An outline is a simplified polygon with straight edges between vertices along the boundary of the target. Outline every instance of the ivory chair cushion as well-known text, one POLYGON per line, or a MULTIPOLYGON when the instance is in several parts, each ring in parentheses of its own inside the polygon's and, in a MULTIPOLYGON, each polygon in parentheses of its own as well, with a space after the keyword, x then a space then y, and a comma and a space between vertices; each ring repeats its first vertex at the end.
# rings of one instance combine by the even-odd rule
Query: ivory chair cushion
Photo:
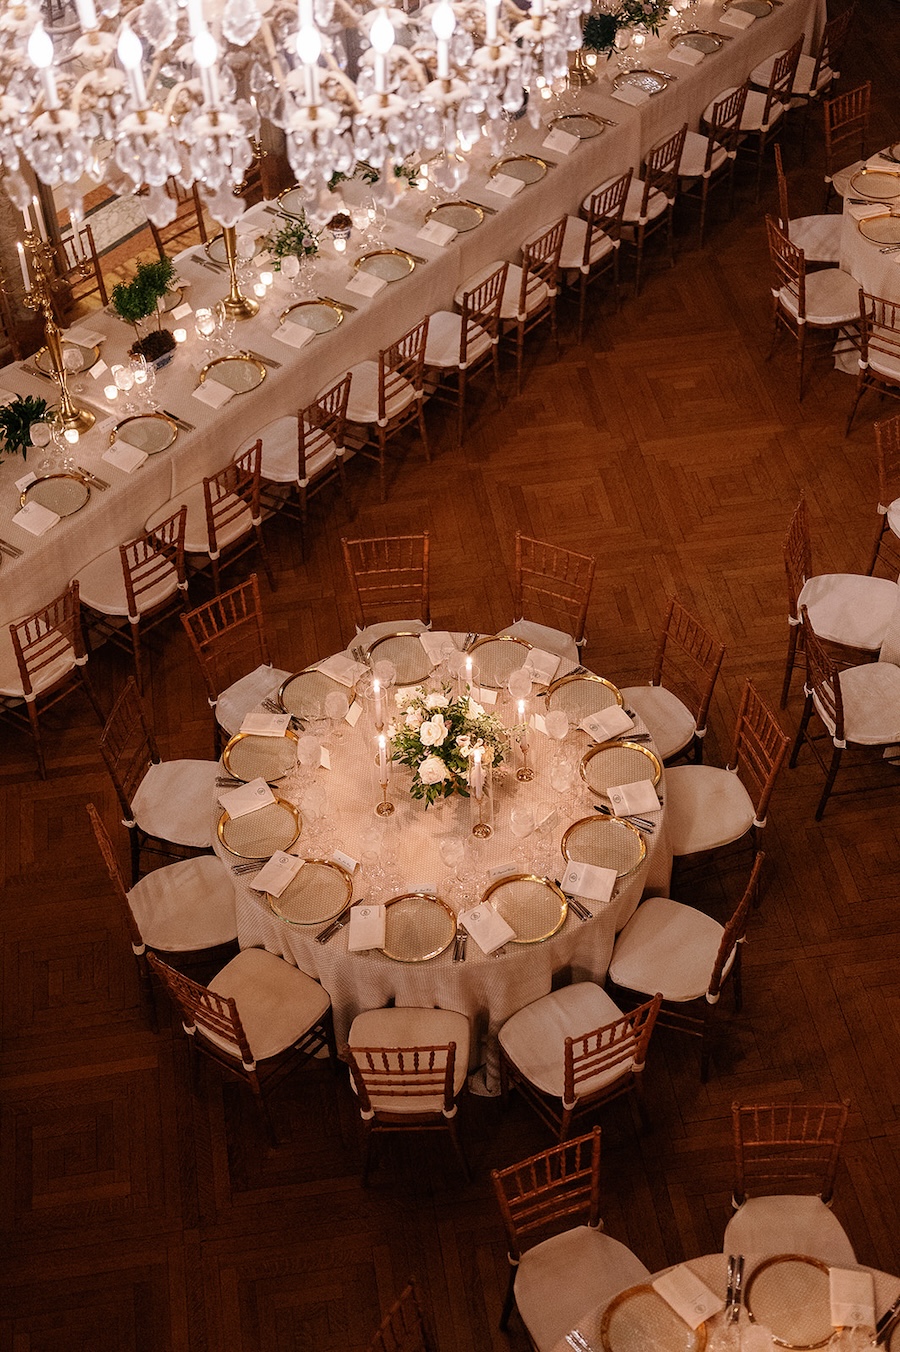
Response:
MULTIPOLYGON (((705 172, 708 137, 697 132, 687 131, 684 147, 679 165, 679 177, 695 179, 703 177, 705 172)), ((717 146, 712 155, 709 172, 714 172, 722 166, 728 157, 727 152, 723 147, 717 146)))
POLYGON ((791 219, 788 232, 791 243, 803 250, 808 262, 838 263, 841 255, 840 244, 842 225, 842 217, 838 215, 814 215, 791 219))
MULTIPOLYGON (((706 993, 724 928, 705 913, 668 898, 652 897, 643 901, 617 938, 609 968, 610 979, 617 985, 629 990, 650 994, 660 992, 667 1001, 686 1002, 698 999, 706 993)), ((730 968, 733 958, 729 958, 725 970, 730 968)))
POLYGON ((235 460, 255 446, 257 440, 262 440, 261 477, 272 482, 283 483, 294 483, 297 479, 298 457, 297 453, 298 443, 297 418, 285 415, 267 424, 257 433, 246 438, 234 455, 235 460))
MULTIPOLYGON (((351 368, 352 379, 346 417, 348 421, 360 424, 376 423, 378 419, 378 395, 379 363, 374 360, 367 360, 351 368)), ((403 412, 416 397, 415 389, 410 382, 403 380, 402 384, 386 402, 386 416, 389 420, 403 412)))
MULTIPOLYGON (((0 696, 24 699, 24 689, 8 629, 0 637, 0 696)), ((58 657, 31 680, 34 692, 38 694, 53 687, 73 670, 76 664, 75 653, 71 645, 67 644, 58 657)))
MULTIPOLYGON (((859 283, 840 268, 834 267, 808 273, 806 277, 806 321, 821 327, 833 327, 859 319, 859 283)), ((790 314, 796 317, 798 311, 796 297, 786 286, 779 293, 779 301, 790 314)))
MULTIPOLYGON (((469 1067, 470 1028, 468 1018, 458 1012, 435 1008, 420 1008, 403 1006, 364 1011, 353 1020, 347 1039, 350 1047, 368 1047, 393 1048, 423 1046, 443 1046, 452 1042, 456 1044, 453 1092, 456 1097, 465 1085, 469 1067)), ((371 1095, 372 1108, 382 1108, 393 1113, 441 1112, 443 1100, 441 1095, 429 1096, 415 1095, 405 1099, 371 1095)), ((351 1086, 356 1093, 355 1084, 351 1076, 351 1086)))
MULTIPOLYGON (((744 110, 740 125, 741 132, 755 132, 766 129, 779 121, 784 112, 784 105, 776 101, 770 106, 768 123, 763 126, 765 111, 766 97, 765 93, 751 89, 747 94, 744 110)), ((734 92, 734 87, 723 91, 707 106, 702 115, 701 121, 708 125, 713 115, 715 105, 734 92)))
POLYGON ((900 384, 900 361, 889 354, 870 350, 869 359, 869 365, 872 370, 886 377, 893 382, 900 384))
MULTIPOLYGON (((793 95, 804 96, 812 92, 812 82, 817 58, 807 54, 800 54, 792 89, 793 95)), ((770 83, 775 62, 785 54, 786 48, 767 58, 752 70, 750 77, 752 84, 766 90, 770 83)), ((829 85, 838 76, 824 63, 820 69, 815 88, 820 91, 829 85)))
POLYGON ((184 759, 152 763, 132 799, 132 810, 138 826, 148 834, 170 842, 197 848, 208 848, 212 846, 215 780, 219 770, 218 762, 184 759))
POLYGON ((817 1195, 772 1195, 748 1198, 732 1217, 725 1229, 723 1253, 793 1253, 809 1255, 839 1267, 855 1266, 857 1260, 849 1239, 840 1223, 817 1195))
POLYGON ((398 619, 374 623, 363 628, 357 630, 353 647, 360 646, 366 649, 379 638, 399 633, 419 633, 427 631, 431 626, 418 619, 398 619))
POLYGON ((649 1282, 651 1273, 631 1250, 602 1231, 585 1226, 576 1226, 536 1245, 522 1253, 515 1278, 515 1296, 517 1308, 539 1352, 550 1352, 588 1311, 606 1304, 621 1291, 631 1286, 649 1282))
POLYGON ((696 727, 693 715, 676 695, 662 686, 645 685, 620 690, 627 707, 633 709, 644 723, 653 738, 655 751, 664 760, 682 750, 692 740, 696 727))
MULTIPOLYGON (((518 265, 510 263, 508 267, 507 278, 502 297, 500 315, 502 321, 513 321, 518 318, 520 293, 522 282, 522 268, 518 265)), ((475 289, 502 266, 505 260, 495 260, 467 279, 456 291, 454 300, 457 305, 461 305, 463 295, 475 289)), ((543 281, 539 281, 532 289, 528 297, 528 314, 545 303, 549 295, 549 289, 543 281)), ((542 230, 535 233, 541 235, 542 230)))
MULTIPOLYGON (((151 515, 145 524, 145 530, 151 531, 155 525, 167 519, 179 510, 182 505, 188 505, 185 535, 185 553, 190 554, 209 554, 209 543, 203 482, 187 488, 151 515)), ((217 544, 219 549, 226 547, 252 530, 253 524, 250 510, 244 505, 241 511, 223 528, 217 532, 217 544)))
POLYGON ((241 678, 219 694, 216 706, 216 718, 222 728, 232 736, 239 731, 245 716, 265 700, 274 697, 281 686, 293 673, 262 664, 253 671, 241 678))
MULTIPOLYGON (((840 681, 844 710, 844 739, 853 744, 883 746, 896 743, 900 738, 900 668, 886 661, 853 667, 840 672, 840 681)), ((834 725, 814 695, 816 710, 830 733, 834 733, 834 725)))
POLYGON ((808 607, 810 621, 815 632, 824 642, 832 642, 871 651, 881 648, 887 626, 892 618, 898 595, 897 584, 887 579, 854 574, 824 574, 812 576, 804 585, 800 593, 798 608, 804 605, 808 607))
MULTIPOLYGON (((636 229, 641 222, 641 213, 643 198, 644 182, 640 179, 632 179, 624 209, 622 229, 622 238, 629 242, 634 242, 636 229)), ((653 189, 648 199, 645 223, 658 218, 666 211, 669 201, 663 192, 653 189)))
MULTIPOLYGON (((582 269, 584 252, 588 223, 585 219, 573 216, 567 216, 560 261, 561 270, 568 272, 582 269)), ((593 264, 612 253, 616 245, 604 232, 596 236, 591 245, 589 262, 593 264)))
POLYGON ((888 505, 886 512, 888 526, 893 534, 900 537, 900 499, 896 499, 888 505))
MULTIPOLYGON (((459 361, 462 315, 449 311, 438 311, 430 316, 424 361, 426 367, 445 369, 458 367, 459 361)), ((492 346, 490 335, 478 326, 471 324, 467 346, 467 360, 470 365, 482 357, 492 346)))
MULTIPOLYGON (((291 1046, 329 1010, 330 1002, 327 992, 313 979, 283 959, 262 949, 251 948, 240 951, 209 983, 209 989, 220 995, 233 998, 254 1059, 260 1062, 277 1055, 291 1046)), ((206 1039, 239 1058, 238 1046, 215 1034, 204 1033, 206 1039)))
POLYGON ((237 940, 234 886, 230 869, 215 855, 202 855, 183 860, 155 870, 144 876, 128 894, 128 901, 143 940, 149 947, 165 952, 188 952, 216 947, 237 940))
MULTIPOLYGON (((117 547, 103 553, 78 572, 80 601, 87 607, 102 614, 115 617, 126 617, 129 613, 120 551, 117 547)), ((160 573, 157 583, 151 590, 143 592, 137 599, 139 614, 154 610, 175 594, 178 581, 176 569, 169 563, 160 573)))
MULTIPOLYGON (((567 1036, 578 1037, 621 1018, 622 1012, 598 984, 587 982, 578 982, 551 992, 521 1009, 504 1023, 499 1033, 499 1041, 507 1057, 529 1081, 544 1093, 562 1099, 564 1090, 564 1043, 567 1036)), ((594 1092, 611 1084, 628 1072, 630 1062, 579 1084, 579 1091, 583 1095, 594 1092)))
POLYGON ((534 646, 578 664, 580 660, 579 650, 573 636, 562 631, 527 620, 521 619, 500 631, 501 636, 511 636, 525 639, 534 646))
POLYGON ((755 812, 752 800, 735 772, 705 765, 673 766, 666 771, 666 824, 673 855, 682 856, 713 849, 739 839, 748 831, 753 823, 755 812))

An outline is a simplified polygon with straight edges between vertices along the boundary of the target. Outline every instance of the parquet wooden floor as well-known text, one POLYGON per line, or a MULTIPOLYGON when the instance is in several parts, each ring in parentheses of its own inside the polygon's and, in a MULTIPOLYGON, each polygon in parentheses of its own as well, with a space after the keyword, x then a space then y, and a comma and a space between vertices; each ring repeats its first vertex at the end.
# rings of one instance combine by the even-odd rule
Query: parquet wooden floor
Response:
MULTIPOLYGON (((346 1081, 317 1066, 303 1072, 273 1099, 283 1146, 270 1151, 248 1098, 210 1073, 192 1094, 183 1037, 162 1007, 160 1033, 145 1025, 125 932, 90 835, 83 804, 95 800, 112 829, 119 815, 98 758, 92 714, 76 700, 49 715, 51 779, 36 780, 29 739, 3 726, 0 756, 0 865, 3 875, 0 1154, 1 1352, 359 1352, 410 1273, 421 1281, 442 1352, 524 1352, 522 1327, 497 1331, 507 1264, 488 1171, 546 1146, 546 1134, 522 1105, 472 1099, 464 1122, 476 1182, 466 1187, 437 1139, 391 1144, 368 1189, 362 1189, 356 1113, 346 1081)), ((340 535, 430 529, 435 625, 493 630, 512 619, 508 566, 516 526, 598 556, 586 660, 622 685, 647 677, 666 596, 675 590, 728 644, 713 713, 707 760, 722 765, 745 677, 777 704, 786 637, 781 541, 801 489, 810 501, 818 571, 864 570, 876 521, 872 418, 898 411, 869 398, 849 440, 842 435, 853 382, 816 357, 803 404, 796 402, 794 353, 786 342, 768 363, 770 298, 761 213, 775 201, 770 183, 759 208, 746 181, 735 219, 716 214, 702 252, 685 220, 675 270, 651 270, 640 299, 601 305, 582 344, 574 343, 571 307, 564 315, 564 350, 530 353, 526 392, 497 408, 492 391, 476 394, 468 446, 458 455, 439 411, 430 411, 436 458, 429 468, 413 443, 382 507, 370 468, 351 464, 352 502, 317 501, 304 542, 286 519, 268 525, 280 586, 263 597, 277 664, 295 668, 347 642, 353 629, 340 558, 340 535)), ((621 1104, 603 1113, 605 1225, 652 1269, 720 1246, 730 1200, 730 1102, 791 1093, 847 1097, 853 1106, 834 1207, 864 1262, 900 1272, 900 860, 898 771, 878 765, 866 772, 867 792, 835 801, 816 825, 820 773, 805 756, 777 789, 770 816, 766 894, 746 943, 743 1014, 734 1020, 728 1003, 710 1082, 699 1084, 695 1045, 659 1034, 645 1079, 652 1130, 639 1135, 621 1104)), ((206 700, 177 625, 155 651, 149 695, 164 754, 207 756, 211 747, 206 700)), ((871 76, 876 86, 875 146, 899 135, 900 10, 894 0, 866 0, 843 67, 845 87, 871 76)), ((821 209, 821 150, 813 121, 802 165, 796 129, 785 142, 794 213, 821 209)), ((683 883, 681 895, 722 915, 740 887, 739 874, 683 883)), ((91 662, 106 707, 128 674, 124 658, 104 649, 91 662)), ((799 674, 783 724, 793 733, 802 699, 799 674)))

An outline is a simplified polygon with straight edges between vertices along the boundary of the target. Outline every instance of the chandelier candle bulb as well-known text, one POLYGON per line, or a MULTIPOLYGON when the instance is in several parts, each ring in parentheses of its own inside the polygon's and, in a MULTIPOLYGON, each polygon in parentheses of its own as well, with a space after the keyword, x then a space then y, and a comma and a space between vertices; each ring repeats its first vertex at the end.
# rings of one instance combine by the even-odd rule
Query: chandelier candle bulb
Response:
POLYGON ((211 33, 204 28, 195 37, 192 44, 194 59, 200 70, 200 77, 205 103, 211 108, 217 107, 219 100, 218 76, 216 66, 218 47, 211 33))
POLYGON ((498 32, 499 0, 485 0, 486 34, 486 43, 492 47, 496 47, 498 42, 498 32))
POLYGON ((53 44, 42 23, 38 23, 32 32, 27 45, 28 56, 32 63, 39 71, 44 94, 44 102, 47 110, 56 110, 59 106, 55 77, 52 70, 54 55, 53 44))
POLYGON ((91 31, 97 29, 98 23, 96 9, 93 0, 75 0, 75 7, 81 27, 83 31, 91 31))
POLYGON ((374 68, 376 93, 380 95, 387 94, 387 56, 394 44, 395 36, 393 27, 385 12, 382 8, 371 26, 369 35, 371 44, 375 53, 374 68))
POLYGON ((30 232, 32 229, 32 225, 28 203, 22 209, 22 213, 26 232, 30 232))
POLYGON ((47 234, 42 209, 38 197, 35 195, 32 196, 32 205, 37 228, 42 242, 47 243, 47 234))
POLYGON ((117 56, 125 70, 131 96, 137 108, 146 107, 146 92, 141 67, 143 52, 141 41, 128 23, 123 23, 117 47, 117 56))
POLYGON ((22 243, 17 241, 16 245, 24 287, 26 292, 31 290, 31 283, 29 275, 27 261, 22 243))

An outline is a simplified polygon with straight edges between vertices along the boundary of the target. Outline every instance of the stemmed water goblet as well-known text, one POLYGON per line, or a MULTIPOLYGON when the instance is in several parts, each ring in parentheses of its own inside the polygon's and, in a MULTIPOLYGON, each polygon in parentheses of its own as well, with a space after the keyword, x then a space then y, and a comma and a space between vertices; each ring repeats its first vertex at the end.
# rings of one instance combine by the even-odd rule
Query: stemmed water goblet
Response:
POLYGON ((525 842, 535 829, 535 822, 532 810, 528 805, 515 804, 510 812, 509 825, 513 834, 519 842, 517 853, 522 870, 526 872, 530 871, 530 852, 526 847, 525 842))
MULTIPOLYGON (((40 450, 50 447, 52 439, 52 428, 48 421, 36 421, 31 424, 29 431, 30 444, 40 450)), ((46 453, 38 463, 37 468, 40 475, 52 473, 56 467, 57 458, 55 450, 46 450, 46 453)))
POLYGON ((205 354, 210 359, 214 356, 213 338, 216 332, 217 322, 212 309, 205 307, 199 307, 195 310, 194 325, 197 336, 206 341, 205 354))
POLYGON ((349 699, 343 691, 330 691, 325 698, 324 707, 325 713, 331 721, 331 736, 339 740, 343 735, 343 724, 349 709, 349 699))

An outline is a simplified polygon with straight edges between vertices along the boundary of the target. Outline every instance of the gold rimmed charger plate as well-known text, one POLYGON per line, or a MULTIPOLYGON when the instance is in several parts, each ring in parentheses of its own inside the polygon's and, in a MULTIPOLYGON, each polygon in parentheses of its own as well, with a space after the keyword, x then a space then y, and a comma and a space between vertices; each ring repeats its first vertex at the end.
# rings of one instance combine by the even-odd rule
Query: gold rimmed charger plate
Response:
POLYGON ((232 820, 226 810, 222 811, 217 824, 217 835, 220 842, 229 853, 239 858, 256 859, 267 859, 277 850, 288 850, 298 839, 302 826, 302 820, 297 809, 285 800, 276 797, 275 802, 232 820))
POLYGON ((320 297, 315 299, 300 301, 288 307, 280 316, 280 323, 290 322, 305 328, 311 329, 316 333, 325 333, 337 328, 344 320, 344 311, 337 301, 320 297))
POLYGON ((580 763, 581 777, 594 796, 605 796, 609 787, 649 780, 655 788, 659 783, 662 773, 662 763, 651 749, 637 742, 630 742, 626 739, 605 742, 593 747, 586 752, 580 763))
POLYGON ((496 911, 515 931, 515 938, 508 941, 520 944, 540 943, 550 938, 562 927, 567 915, 568 903, 562 890, 553 882, 541 876, 523 873, 506 876, 492 883, 481 898, 482 903, 490 901, 496 911))
POLYGON ((386 902, 384 954, 396 961, 408 963, 421 963, 432 959, 445 951, 456 936, 456 916, 452 909, 439 896, 423 892, 411 892, 392 898, 386 902))
POLYGON ((596 814, 573 823, 564 833, 561 843, 561 852, 567 861, 586 862, 596 866, 615 869, 619 879, 629 876, 640 866, 646 856, 646 843, 640 831, 630 823, 619 818, 596 814))
POLYGON ((884 215, 861 220, 857 224, 859 232, 865 239, 880 244, 893 244, 900 243, 900 216, 884 215))
POLYGON ((628 71, 621 72, 613 79, 613 88, 618 89, 628 85, 643 89, 650 95, 654 95, 664 91, 668 86, 668 80, 662 75, 654 71, 641 68, 628 71))
POLYGON ((854 194, 876 201, 888 201, 900 196, 900 168, 896 171, 884 169, 869 169, 863 168, 851 175, 849 187, 854 194))
POLYGON ((570 716, 570 722, 577 723, 589 715, 614 706, 624 707, 624 699, 617 687, 606 679, 592 673, 570 673, 553 681, 547 690, 547 710, 564 710, 570 716))
POLYGON ((297 735, 288 728, 282 736, 274 737, 242 732, 235 734, 225 748, 222 757, 224 767, 231 776, 244 782, 260 778, 271 784, 279 781, 290 772, 296 761, 297 735))
POLYGON ((334 861, 306 857, 303 866, 295 877, 284 889, 278 898, 266 893, 266 900, 272 912, 290 924, 300 926, 326 924, 340 915, 350 902, 353 890, 353 881, 350 873, 334 861))
POLYGON ((746 1285, 745 1303, 750 1319, 768 1329, 777 1345, 802 1352, 827 1345, 833 1334, 830 1307, 829 1265, 808 1255, 784 1254, 770 1257, 755 1268, 746 1285))
POLYGON ((767 17, 773 13, 775 6, 772 0, 732 0, 731 4, 725 6, 725 8, 741 9, 751 14, 756 18, 762 18, 767 17))
MULTIPOLYGON (((63 359, 67 374, 74 375, 88 371, 100 357, 100 350, 98 346, 87 346, 67 341, 62 342, 63 359), (79 359, 78 365, 66 365, 67 360, 73 360, 69 354, 77 354, 79 359)), ((47 375, 52 375, 53 370, 48 348, 44 346, 36 353, 33 359, 34 363, 40 371, 47 375)))
POLYGON ((80 474, 60 472, 40 477, 28 485, 20 494, 20 505, 24 506, 30 502, 36 502, 54 512, 61 517, 71 516, 86 506, 91 496, 89 483, 80 474))
POLYGON ((299 219, 305 215, 305 202, 309 200, 304 190, 295 185, 280 192, 276 200, 278 208, 283 214, 299 219))
POLYGON ((179 429, 171 418, 160 412, 153 412, 128 417, 117 423, 108 436, 110 447, 118 440, 135 447, 149 455, 157 454, 169 448, 177 438, 179 429))
POLYGON ((311 716, 324 706, 324 702, 328 694, 334 691, 341 691, 352 702, 354 691, 315 669, 310 668, 290 676, 279 689, 277 699, 282 710, 302 720, 311 716))
POLYGON ((389 283, 399 281, 410 275, 415 267, 415 260, 405 251, 397 249, 380 249, 367 252, 355 260, 354 266, 355 270, 369 273, 389 283))
POLYGON ((161 297, 162 304, 161 308, 164 313, 168 313, 177 308, 182 303, 184 296, 184 288, 180 286, 176 287, 164 293, 163 297, 161 297))
POLYGON ((558 129, 581 140, 587 140, 592 139, 604 133, 607 125, 597 116, 589 112, 573 112, 559 115, 550 120, 549 125, 551 129, 558 129))
POLYGON ((236 395, 255 390, 266 378, 267 368, 264 363, 246 353, 237 353, 215 358, 202 369, 199 375, 200 383, 212 380, 224 385, 233 390, 236 395))
POLYGON ((498 689, 505 686, 512 672, 522 667, 533 645, 521 637, 511 636, 484 636, 475 642, 466 655, 472 657, 479 670, 478 683, 488 688, 498 689))
POLYGON ((725 39, 719 34, 706 30, 689 30, 686 32, 674 35, 669 40, 669 46, 674 47, 679 45, 689 47, 706 54, 714 53, 723 47, 725 39))
MULTIPOLYGON (((204 246, 207 256, 213 261, 221 265, 227 265, 227 257, 223 235, 217 235, 204 246)), ((262 229, 254 239, 254 256, 262 251, 262 238, 264 233, 262 229)))
POLYGON ((706 1324, 702 1323, 693 1331, 650 1284, 634 1286, 618 1293, 607 1306, 602 1317, 600 1329, 601 1345, 605 1352, 645 1352, 650 1346, 660 1352, 704 1352, 707 1342, 706 1324))
POLYGON ((458 233, 465 233, 478 227, 484 220, 485 212, 479 204, 460 199, 440 203, 430 209, 425 216, 425 220, 436 220, 440 223, 456 229, 458 233))
POLYGON ((548 163, 539 157, 528 155, 518 155, 505 157, 496 162, 489 171, 489 177, 494 177, 498 175, 518 179, 527 185, 538 182, 547 174, 548 163))
POLYGON ((388 660, 394 665, 396 674, 394 683, 397 687, 414 685, 426 679, 432 670, 432 664, 421 642, 417 633, 400 632, 379 637, 369 648, 369 662, 388 660))

